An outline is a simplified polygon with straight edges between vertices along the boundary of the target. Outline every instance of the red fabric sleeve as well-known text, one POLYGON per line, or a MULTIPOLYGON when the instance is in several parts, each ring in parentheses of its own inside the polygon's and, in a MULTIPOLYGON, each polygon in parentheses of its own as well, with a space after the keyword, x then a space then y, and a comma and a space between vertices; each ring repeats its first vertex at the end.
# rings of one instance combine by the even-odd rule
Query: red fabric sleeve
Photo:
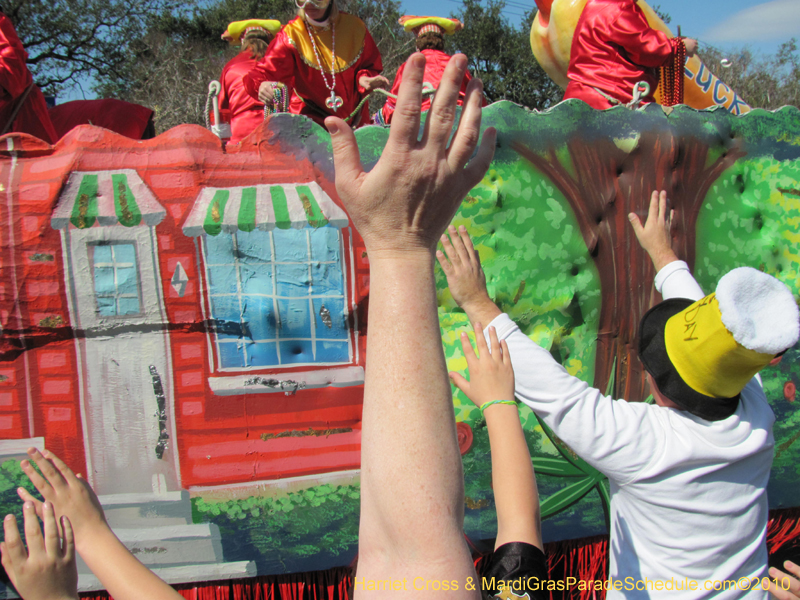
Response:
POLYGON ((378 75, 382 72, 382 58, 378 49, 369 31, 366 31, 361 59, 359 60, 358 69, 356 76, 356 82, 359 93, 363 95, 367 92, 360 84, 360 78, 365 75, 371 77, 378 75))
POLYGON ((261 84, 266 81, 280 82, 285 84, 289 90, 293 90, 295 86, 294 79, 295 67, 295 50, 289 42, 285 33, 281 30, 271 43, 262 59, 243 79, 245 89, 252 98, 258 99, 258 91, 261 84))
MULTIPOLYGON (((391 123, 391 117, 396 107, 396 101, 394 98, 388 97, 385 103, 381 110, 385 123, 391 123)), ((398 69, 390 93, 394 95, 398 94, 402 80, 405 64, 404 62, 398 69)))
POLYGON ((10 19, 0 12, 0 85, 11 98, 18 98, 32 82, 32 77, 26 63, 27 53, 17 35, 10 19))
POLYGON ((617 44, 623 48, 634 63, 646 67, 657 67, 665 65, 672 55, 672 47, 667 36, 663 33, 651 28, 640 9, 634 4, 627 8, 622 8, 609 33, 608 41, 617 44))

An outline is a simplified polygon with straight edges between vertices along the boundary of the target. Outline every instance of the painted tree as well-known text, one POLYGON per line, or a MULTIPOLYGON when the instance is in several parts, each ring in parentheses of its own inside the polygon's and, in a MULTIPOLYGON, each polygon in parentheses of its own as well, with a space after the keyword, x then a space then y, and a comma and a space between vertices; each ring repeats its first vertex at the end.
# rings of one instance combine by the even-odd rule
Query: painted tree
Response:
MULTIPOLYGON (((651 116, 654 111, 662 112, 655 106, 644 119, 662 118, 661 124, 628 137, 614 137, 614 129, 603 127, 593 132, 581 127, 568 136, 561 147, 554 145, 534 148, 522 140, 511 141, 512 148, 552 181, 568 201, 578 221, 581 233, 600 274, 603 299, 599 324, 594 386, 605 390, 613 373, 616 396, 635 401, 644 400, 648 393, 641 364, 637 359, 636 342, 638 324, 642 316, 656 301, 652 280, 655 274, 650 259, 637 242, 627 216, 630 211, 645 216, 652 190, 665 189, 676 212, 675 249, 679 257, 693 265, 695 252, 695 226, 700 209, 712 184, 738 159, 746 155, 743 141, 732 136, 731 124, 717 119, 713 133, 707 126, 692 134, 670 124, 661 115, 651 116)), ((594 114, 587 113, 580 117, 598 121, 594 114)), ((628 111, 622 108, 615 111, 619 114, 628 111)), ((582 112, 576 104, 575 111, 582 112)))

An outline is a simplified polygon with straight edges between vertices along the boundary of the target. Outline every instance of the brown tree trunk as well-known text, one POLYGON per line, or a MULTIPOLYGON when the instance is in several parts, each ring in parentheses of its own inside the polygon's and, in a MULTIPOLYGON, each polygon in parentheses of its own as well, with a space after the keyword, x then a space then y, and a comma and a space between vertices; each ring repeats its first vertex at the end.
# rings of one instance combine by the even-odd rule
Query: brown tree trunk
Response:
POLYGON ((697 138, 677 139, 672 131, 665 130, 642 133, 635 148, 628 154, 607 137, 589 141, 576 137, 567 142, 573 172, 559 161, 554 146, 542 155, 517 142, 511 143, 514 149, 554 183, 569 202, 578 222, 581 233, 599 272, 602 300, 598 331, 594 386, 604 392, 614 372, 613 396, 633 401, 643 401, 649 393, 636 348, 636 340, 640 318, 658 300, 653 284, 654 270, 650 259, 637 242, 627 215, 633 211, 645 222, 652 191, 664 189, 668 192, 677 227, 674 248, 679 256, 693 266, 695 251, 695 227, 700 208, 713 182, 745 152, 735 145, 710 165, 706 165, 709 147, 697 138))

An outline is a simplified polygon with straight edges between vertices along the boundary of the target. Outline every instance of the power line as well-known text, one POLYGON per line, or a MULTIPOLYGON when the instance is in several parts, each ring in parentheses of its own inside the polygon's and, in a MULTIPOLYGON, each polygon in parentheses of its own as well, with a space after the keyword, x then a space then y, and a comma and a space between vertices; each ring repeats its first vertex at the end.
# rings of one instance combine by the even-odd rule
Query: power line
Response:
MULTIPOLYGON (((525 14, 510 10, 508 8, 504 8, 502 13, 507 15, 511 15, 522 18, 526 16, 525 14)), ((515 3, 509 2, 505 2, 506 5, 510 5, 516 8, 530 11, 533 7, 528 7, 515 3)), ((457 4, 463 5, 463 0, 447 0, 450 2, 457 4)))

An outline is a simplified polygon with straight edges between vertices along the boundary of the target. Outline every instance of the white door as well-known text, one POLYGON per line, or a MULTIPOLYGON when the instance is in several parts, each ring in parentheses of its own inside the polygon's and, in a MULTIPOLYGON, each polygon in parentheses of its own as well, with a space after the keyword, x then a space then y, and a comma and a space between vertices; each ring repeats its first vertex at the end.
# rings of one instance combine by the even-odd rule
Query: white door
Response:
POLYGON ((154 229, 147 226, 124 227, 117 225, 82 229, 64 228, 62 238, 68 266, 67 272, 72 323, 75 328, 80 361, 79 374, 84 437, 90 482, 98 494, 157 493, 178 489, 178 462, 175 448, 173 394, 168 332, 157 260, 154 229))

